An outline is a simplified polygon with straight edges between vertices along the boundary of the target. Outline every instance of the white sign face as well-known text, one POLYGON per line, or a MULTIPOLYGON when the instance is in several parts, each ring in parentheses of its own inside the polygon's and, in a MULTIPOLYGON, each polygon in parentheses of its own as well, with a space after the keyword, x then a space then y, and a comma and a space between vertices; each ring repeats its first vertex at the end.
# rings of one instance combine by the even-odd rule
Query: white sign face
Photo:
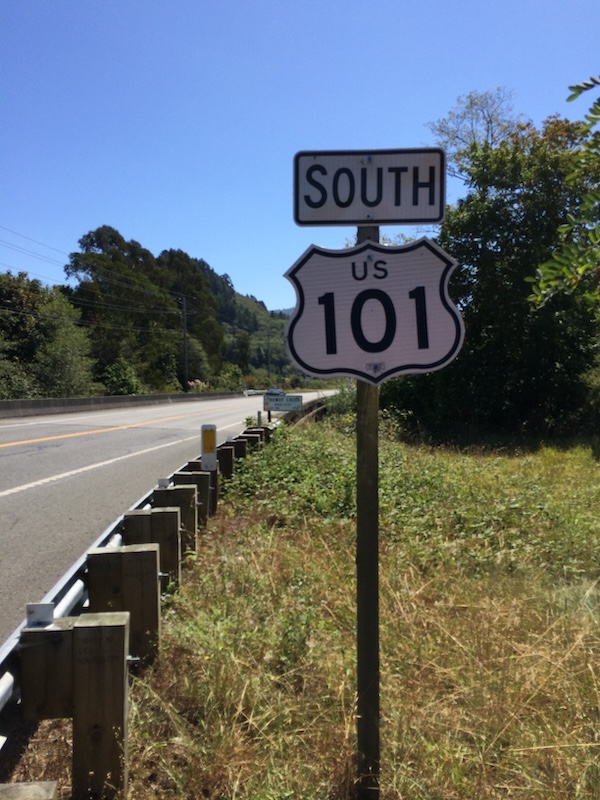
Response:
POLYGON ((303 399, 301 395, 264 395, 264 411, 298 411, 302 410, 303 404, 303 399))
POLYGON ((464 329, 461 315, 448 296, 448 279, 457 264, 442 250, 425 237, 413 243, 399 247, 388 247, 368 241, 352 249, 332 251, 312 245, 285 275, 294 285, 297 295, 297 305, 287 325, 286 338, 290 358, 302 372, 317 376, 351 376, 377 385, 393 375, 434 371, 443 367, 454 359, 462 346, 464 329))
POLYGON ((437 223, 443 220, 445 208, 445 153, 439 148, 394 150, 301 152, 294 157, 294 220, 299 225, 360 225, 437 223))

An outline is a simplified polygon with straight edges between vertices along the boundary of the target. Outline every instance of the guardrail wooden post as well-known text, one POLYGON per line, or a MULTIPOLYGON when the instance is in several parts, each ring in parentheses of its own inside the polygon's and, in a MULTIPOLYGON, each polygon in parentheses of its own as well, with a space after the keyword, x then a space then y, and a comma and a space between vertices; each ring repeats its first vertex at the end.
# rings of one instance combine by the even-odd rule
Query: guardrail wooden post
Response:
POLYGON ((104 800, 127 795, 127 728, 128 694, 127 658, 129 647, 129 615, 126 611, 102 614, 85 614, 77 619, 73 628, 73 800, 88 800, 96 798, 104 800))
POLYGON ((151 519, 150 510, 134 509, 125 512, 123 518, 123 543, 126 545, 143 544, 152 542, 151 519))
POLYGON ((20 638, 21 690, 24 718, 35 720, 73 717, 73 739, 72 800, 110 800, 127 794, 127 717, 128 695, 127 660, 129 649, 129 612, 121 611, 60 618, 46 627, 22 629, 20 638))
POLYGON ((235 456, 237 458, 242 459, 246 457, 248 449, 248 442, 244 439, 237 437, 230 443, 234 446, 235 456))
POLYGON ((235 448, 232 443, 227 443, 229 444, 219 446, 217 449, 217 456, 220 472, 223 476, 223 477, 228 479, 233 476, 235 459, 235 448))
POLYGON ((204 527, 208 521, 208 517, 216 512, 218 497, 218 471, 203 469, 201 460, 194 460, 189 462, 182 470, 180 474, 195 474, 200 473, 205 476, 207 476, 199 486, 199 524, 204 527))
POLYGON ((151 520, 152 540, 158 543, 160 550, 160 571, 165 577, 161 585, 166 589, 165 583, 173 583, 178 586, 181 582, 181 562, 182 558, 181 545, 181 512, 179 507, 165 507, 151 509, 151 520))
POLYGON ((90 550, 87 557, 90 611, 94 613, 130 611, 129 654, 145 662, 152 661, 156 657, 160 644, 159 546, 155 542, 112 548, 99 548, 90 550))
POLYGON ((137 509, 125 512, 123 519, 123 543, 127 546, 131 545, 155 543, 159 545, 159 558, 161 582, 161 587, 164 592, 170 582, 179 585, 181 578, 181 541, 180 528, 181 513, 179 507, 164 508, 141 510, 137 509))
POLYGON ((23 717, 28 720, 58 719, 73 716, 73 640, 72 633, 77 617, 65 617, 54 620, 50 626, 35 628, 25 628, 21 630, 19 647, 20 665, 21 701, 23 717))
POLYGON ((198 513, 198 524, 201 528, 206 526, 210 509, 210 473, 206 471, 201 471, 199 467, 196 471, 188 469, 172 474, 174 486, 190 484, 194 484, 197 489, 198 513))
POLYGON ((264 440, 267 444, 271 442, 273 435, 273 430, 271 427, 267 426, 262 426, 262 428, 264 435, 264 440))
POLYGON ((216 514, 219 498, 219 479, 218 462, 217 465, 217 469, 210 471, 210 483, 209 506, 209 513, 212 515, 216 514))
POLYGON ((181 546, 182 554, 197 551, 196 537, 198 525, 197 486, 192 484, 171 486, 165 488, 155 488, 152 497, 152 508, 179 507, 181 516, 181 546))
POLYGON ((245 429, 242 435, 251 434, 259 434, 261 442, 266 443, 270 442, 271 433, 271 429, 267 426, 253 426, 245 429))
POLYGON ((245 432, 241 434, 239 438, 246 441, 249 449, 259 449, 262 445, 262 440, 260 434, 256 433, 247 433, 245 432))
POLYGON ((182 472, 202 472, 209 475, 208 499, 204 496, 200 505, 200 509, 206 509, 206 515, 201 521, 203 525, 206 525, 209 515, 214 514, 216 510, 218 495, 218 475, 212 470, 207 470, 203 465, 201 459, 197 459, 189 462, 182 470, 182 472))
POLYGON ((30 782, 18 784, 0 784, 0 800, 54 800, 58 797, 57 792, 57 783, 52 780, 47 782, 30 782))

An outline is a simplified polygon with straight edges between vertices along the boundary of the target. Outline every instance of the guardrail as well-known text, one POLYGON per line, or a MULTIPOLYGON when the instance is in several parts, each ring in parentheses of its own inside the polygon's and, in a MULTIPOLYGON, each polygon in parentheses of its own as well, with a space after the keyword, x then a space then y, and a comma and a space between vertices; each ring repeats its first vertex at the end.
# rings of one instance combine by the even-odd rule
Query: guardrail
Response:
MULTIPOLYGON (((90 602, 87 581, 88 557, 91 551, 106 548, 118 547, 122 544, 126 517, 133 512, 150 509, 155 495, 162 490, 157 485, 114 521, 91 545, 42 599, 39 604, 53 604, 53 620, 68 616, 79 616, 90 602)), ((25 618, 0 647, 0 758, 9 736, 9 730, 15 717, 19 718, 17 711, 20 687, 19 682, 20 667, 19 648, 22 631, 28 626, 25 618)), ((252 428, 247 430, 231 442, 225 442, 216 447, 234 450, 237 457, 245 456, 247 439, 255 437, 251 434, 252 428), (239 439, 244 439, 244 448, 226 446, 237 445, 239 439)), ((201 463, 201 455, 196 461, 187 462, 165 480, 165 485, 176 483, 176 476, 191 465, 201 463)), ((214 505, 212 501, 206 503, 205 515, 214 510, 214 505)), ((232 471, 234 459, 230 459, 232 471)), ((215 495, 217 491, 216 485, 214 491, 215 495)))
MULTIPOLYGON (((65 617, 79 616, 89 604, 89 597, 87 577, 89 552, 93 550, 122 546, 126 517, 135 512, 150 509, 160 486, 156 486, 137 501, 130 509, 120 516, 102 533, 44 597, 40 603, 54 605, 53 616, 55 620, 65 617)), ((0 757, 4 746, 9 740, 10 726, 16 720, 21 721, 18 711, 20 663, 19 648, 22 631, 28 626, 25 619, 0 647, 0 757), (5 718, 12 720, 6 723, 5 718)), ((269 439, 271 430, 267 427, 246 428, 246 430, 232 441, 223 442, 216 447, 223 455, 221 471, 227 477, 232 474, 234 459, 242 457, 251 446, 269 439)), ((300 422, 305 416, 313 417, 325 409, 321 401, 314 401, 306 406, 304 412, 286 414, 286 418, 293 424, 300 422)), ((206 502, 205 515, 215 512, 218 487, 216 480, 211 489, 213 498, 206 502)), ((192 464, 200 464, 200 456, 197 461, 188 462, 166 479, 165 483, 176 484, 178 474, 190 469, 192 464)))
MULTIPOLYGON (((54 604, 53 618, 79 614, 84 608, 88 598, 85 577, 87 550, 70 568, 48 593, 44 597, 41 602, 54 604)), ((0 716, 4 709, 18 694, 18 645, 21 632, 26 624, 26 619, 22 622, 0 647, 0 716)), ((122 539, 120 531, 125 515, 121 516, 109 526, 95 541, 89 549, 120 545, 122 539)), ((130 510, 137 510, 149 506, 153 492, 152 490, 141 498, 130 510)), ((0 734, 0 748, 4 743, 0 734)))

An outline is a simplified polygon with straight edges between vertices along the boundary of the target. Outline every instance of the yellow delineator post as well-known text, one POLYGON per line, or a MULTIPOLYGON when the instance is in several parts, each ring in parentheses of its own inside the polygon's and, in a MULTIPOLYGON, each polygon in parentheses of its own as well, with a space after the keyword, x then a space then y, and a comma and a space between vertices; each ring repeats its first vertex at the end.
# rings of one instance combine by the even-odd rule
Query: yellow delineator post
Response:
POLYGON ((217 432, 216 425, 210 424, 204 424, 201 429, 201 458, 203 470, 211 472, 217 469, 217 432))

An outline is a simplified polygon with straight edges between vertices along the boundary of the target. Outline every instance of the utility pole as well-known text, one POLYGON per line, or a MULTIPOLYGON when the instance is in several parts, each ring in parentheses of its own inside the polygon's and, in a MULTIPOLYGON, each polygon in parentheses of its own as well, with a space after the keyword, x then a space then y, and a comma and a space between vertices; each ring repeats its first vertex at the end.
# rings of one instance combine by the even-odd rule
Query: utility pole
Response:
POLYGON ((185 295, 181 297, 182 301, 183 332, 184 340, 184 391, 189 392, 189 371, 188 344, 187 321, 187 299, 185 295))

